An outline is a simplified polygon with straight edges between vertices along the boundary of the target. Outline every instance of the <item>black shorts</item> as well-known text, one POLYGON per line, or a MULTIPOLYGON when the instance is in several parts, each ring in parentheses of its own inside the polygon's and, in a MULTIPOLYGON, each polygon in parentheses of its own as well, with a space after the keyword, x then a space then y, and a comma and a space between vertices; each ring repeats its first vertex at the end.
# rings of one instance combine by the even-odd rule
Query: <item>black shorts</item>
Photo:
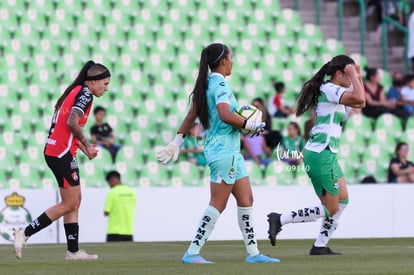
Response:
POLYGON ((107 234, 107 238, 106 241, 109 242, 116 242, 129 241, 133 241, 133 236, 131 235, 112 234, 107 234))
POLYGON ((80 185, 78 164, 76 158, 72 156, 70 151, 61 158, 54 157, 45 155, 45 159, 47 164, 54 174, 60 188, 65 188, 72 186, 76 186, 80 185))

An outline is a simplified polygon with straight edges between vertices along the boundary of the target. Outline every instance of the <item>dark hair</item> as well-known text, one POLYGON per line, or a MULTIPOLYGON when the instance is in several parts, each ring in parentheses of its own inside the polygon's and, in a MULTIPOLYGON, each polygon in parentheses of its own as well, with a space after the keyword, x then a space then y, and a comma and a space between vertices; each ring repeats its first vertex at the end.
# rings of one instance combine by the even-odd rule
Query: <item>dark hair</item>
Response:
POLYGON ((61 96, 57 101, 55 105, 55 111, 59 109, 65 99, 73 89, 77 86, 82 85, 84 84, 86 80, 93 80, 102 79, 110 76, 110 73, 108 68, 103 65, 90 60, 90 61, 86 62, 75 79, 65 90, 61 96), (95 78, 97 77, 102 77, 100 78, 95 78))
POLYGON ((299 137, 301 134, 301 130, 298 123, 297 122, 293 122, 293 121, 289 123, 288 126, 293 126, 298 132, 299 137))
POLYGON ((193 107, 195 107, 196 113, 204 129, 209 129, 208 110, 206 92, 208 84, 208 69, 213 70, 219 66, 220 62, 223 58, 227 58, 229 51, 228 47, 223 44, 219 43, 213 43, 203 49, 201 54, 198 74, 194 89, 190 95, 193 107))
POLYGON ((414 80, 414 76, 413 74, 409 74, 405 76, 404 79, 404 84, 407 84, 413 80, 414 80))
POLYGON ((107 182, 112 178, 114 177, 118 179, 119 181, 121 178, 121 176, 119 172, 114 170, 109 172, 106 175, 105 179, 107 182))
POLYGON ((395 149, 396 156, 398 157, 398 152, 401 148, 403 146, 408 146, 408 144, 404 142, 398 142, 395 149))
POLYGON ((277 82, 273 84, 273 86, 277 93, 279 93, 285 88, 285 84, 282 82, 277 82))
POLYGON ((93 111, 94 116, 95 115, 99 112, 104 111, 102 112, 106 112, 106 109, 104 107, 100 106, 96 106, 93 111))
POLYGON ((264 103, 263 99, 259 97, 257 97, 253 99, 252 102, 252 103, 256 101, 258 102, 264 107, 265 104, 264 103))
POLYGON ((304 83, 300 95, 298 99, 298 105, 296 113, 296 116, 300 116, 309 109, 317 105, 317 101, 320 94, 320 87, 323 83, 326 75, 330 76, 334 75, 336 71, 340 71, 344 70, 345 66, 349 64, 355 64, 355 61, 347 55, 338 55, 334 57, 333 56, 332 60, 323 65, 321 68, 311 79, 304 83))
POLYGON ((378 69, 376 68, 367 67, 365 68, 366 76, 366 80, 370 81, 373 76, 377 75, 378 71, 378 69))

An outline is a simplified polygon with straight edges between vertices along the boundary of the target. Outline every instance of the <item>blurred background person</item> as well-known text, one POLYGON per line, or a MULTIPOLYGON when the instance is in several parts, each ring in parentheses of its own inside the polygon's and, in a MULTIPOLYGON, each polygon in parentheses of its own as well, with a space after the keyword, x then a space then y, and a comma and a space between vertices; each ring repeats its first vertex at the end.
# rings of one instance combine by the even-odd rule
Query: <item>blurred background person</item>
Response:
POLYGON ((282 138, 282 137, 279 131, 277 131, 273 130, 272 121, 272 117, 267 110, 263 99, 261 98, 256 98, 252 100, 252 105, 262 112, 262 121, 266 123, 265 127, 263 132, 261 133, 264 139, 266 147, 270 148, 270 150, 274 150, 280 142, 282 138))
POLYGON ((192 126, 189 131, 189 135, 185 138, 180 154, 188 161, 195 165, 200 166, 206 166, 207 163, 203 152, 204 148, 203 143, 203 137, 202 128, 199 122, 195 122, 192 126))
POLYGON ((404 79, 404 85, 402 89, 401 90, 401 101, 403 102, 405 110, 410 114, 408 115, 413 115, 414 113, 414 75, 407 75, 404 79))
POLYGON ((290 122, 288 125, 288 135, 283 137, 281 147, 283 153, 281 155, 285 157, 282 160, 292 165, 297 165, 302 162, 302 158, 298 157, 302 155, 302 152, 304 148, 305 143, 305 139, 301 136, 301 132, 298 123, 294 122, 290 122))
POLYGON ((285 92, 285 84, 282 82, 276 82, 273 86, 276 92, 273 98, 270 100, 268 108, 269 113, 274 117, 278 117, 285 118, 295 112, 295 108, 291 106, 287 106, 284 104, 283 95, 285 92))
POLYGON ((257 165, 262 166, 267 166, 271 161, 269 158, 271 154, 272 150, 267 146, 263 135, 259 134, 251 137, 247 135, 242 135, 240 136, 243 148, 245 149, 245 160, 254 161, 257 165))
POLYGON ((106 114, 106 110, 103 106, 98 106, 94 108, 95 124, 91 127, 90 131, 92 142, 108 150, 112 157, 112 162, 115 163, 116 157, 117 152, 122 146, 115 144, 115 138, 112 127, 108 123, 104 122, 106 114))
POLYGON ((366 106, 362 109, 362 113, 366 116, 376 119, 381 115, 385 113, 391 113, 401 118, 402 119, 406 119, 409 115, 407 111, 403 108, 397 106, 397 102, 394 100, 387 100, 383 91, 383 87, 380 83, 381 79, 381 74, 377 68, 366 68, 366 80, 364 84, 366 100, 366 106))
POLYGON ((104 216, 108 217, 107 237, 106 242, 118 241, 133 241, 134 220, 136 203, 136 194, 135 190, 127 185, 122 184, 120 172, 114 171, 110 171, 105 178, 110 188, 106 198, 104 209, 104 216))
POLYGON ((407 143, 403 142, 399 142, 396 146, 395 152, 397 157, 391 158, 388 171, 388 183, 414 183, 414 163, 408 160, 407 159, 409 152, 409 147, 407 143))

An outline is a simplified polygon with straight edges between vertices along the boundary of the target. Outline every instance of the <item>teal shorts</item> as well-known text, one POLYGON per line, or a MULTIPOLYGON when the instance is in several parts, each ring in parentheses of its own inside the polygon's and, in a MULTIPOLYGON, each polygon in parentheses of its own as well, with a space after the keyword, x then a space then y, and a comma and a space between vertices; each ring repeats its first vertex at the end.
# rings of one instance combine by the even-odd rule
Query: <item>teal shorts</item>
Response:
POLYGON ((306 168, 307 173, 310 178, 315 191, 318 196, 322 196, 325 192, 329 193, 333 195, 338 195, 340 192, 340 188, 338 180, 339 178, 343 177, 343 172, 337 160, 337 154, 333 153, 329 150, 324 150, 318 153, 304 149, 304 164, 306 168))
POLYGON ((212 183, 216 183, 220 184, 223 180, 227 184, 234 184, 238 180, 242 178, 247 177, 248 175, 243 156, 239 153, 233 153, 229 154, 225 154, 212 158, 211 157, 207 158, 207 162, 210 168, 210 180, 212 183))

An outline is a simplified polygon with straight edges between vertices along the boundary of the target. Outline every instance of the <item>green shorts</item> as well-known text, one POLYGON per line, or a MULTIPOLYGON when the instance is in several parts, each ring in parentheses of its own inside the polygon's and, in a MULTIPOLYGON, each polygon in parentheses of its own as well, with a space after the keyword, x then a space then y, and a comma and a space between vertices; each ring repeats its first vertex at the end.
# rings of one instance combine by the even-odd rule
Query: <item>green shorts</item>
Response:
POLYGON ((338 181, 339 178, 343 177, 343 172, 337 161, 337 154, 333 153, 329 150, 323 150, 322 152, 318 153, 304 149, 304 162, 306 169, 307 173, 310 178, 315 191, 318 196, 322 196, 326 192, 327 192, 333 195, 338 195, 340 191, 340 187, 338 181))
POLYGON ((240 179, 248 176, 247 170, 243 156, 239 153, 233 153, 231 154, 218 156, 211 159, 211 158, 206 157, 206 159, 210 169, 210 179, 212 183, 216 183, 220 184, 223 180, 227 184, 233 184, 240 179))

